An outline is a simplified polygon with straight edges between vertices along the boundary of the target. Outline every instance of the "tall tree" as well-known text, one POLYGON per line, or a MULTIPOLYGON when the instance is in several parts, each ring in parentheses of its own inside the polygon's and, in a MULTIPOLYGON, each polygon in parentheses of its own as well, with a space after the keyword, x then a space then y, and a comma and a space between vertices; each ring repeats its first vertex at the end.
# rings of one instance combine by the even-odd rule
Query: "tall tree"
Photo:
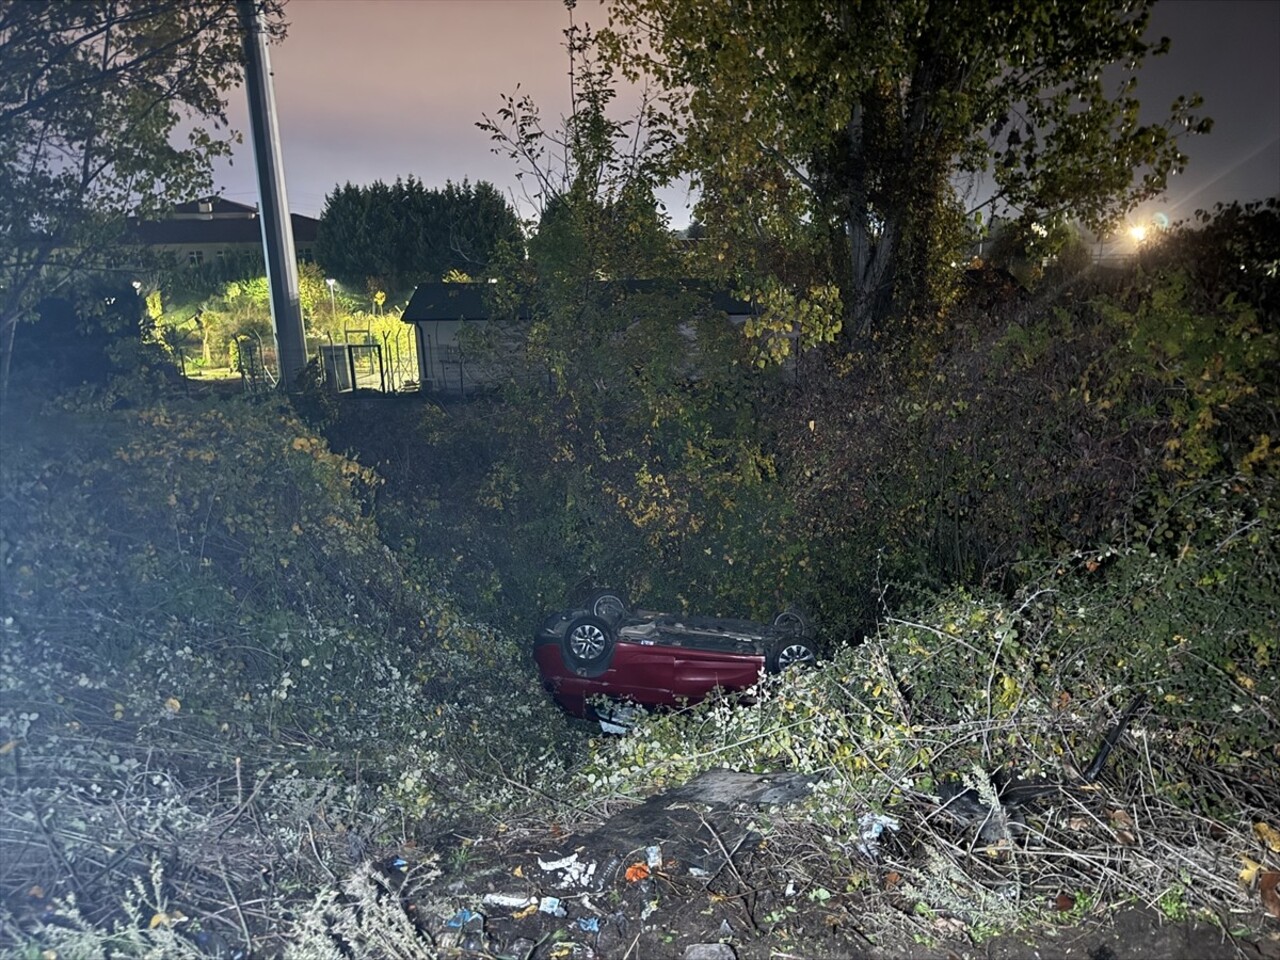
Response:
MULTIPOLYGON (((661 101, 644 95, 634 111, 623 110, 616 75, 599 60, 594 31, 571 20, 564 37, 571 79, 569 112, 550 123, 529 95, 512 94, 478 125, 491 136, 496 152, 513 160, 538 218, 525 259, 510 264, 487 289, 495 316, 510 315, 507 322, 486 324, 504 386, 495 403, 460 413, 449 425, 458 447, 476 450, 485 467, 455 493, 470 526, 468 542, 492 545, 507 599, 557 591, 587 570, 611 585, 627 584, 650 596, 701 596, 732 604, 748 584, 760 601, 759 582, 780 583, 753 563, 778 553, 771 464, 762 449, 762 398, 782 379, 777 370, 755 371, 739 328, 729 323, 708 286, 688 280, 685 246, 670 229, 652 189, 662 178, 670 144, 661 101)), ((469 454, 451 453, 440 461, 466 462, 469 454)))
POLYGON ((447 182, 443 189, 428 189, 413 175, 389 185, 378 181, 364 188, 346 184, 327 196, 316 244, 317 260, 327 272, 348 284, 361 285, 372 277, 394 290, 405 290, 420 282, 437 281, 452 270, 475 276, 487 274, 495 257, 505 248, 518 248, 523 239, 518 218, 496 187, 487 182, 447 182))
POLYGON ((1185 162, 1175 130, 1207 131, 1208 123, 1191 116, 1199 101, 1179 97, 1165 123, 1140 122, 1135 73, 1147 55, 1165 52, 1169 43, 1144 38, 1151 0, 808 0, 802 4, 787 0, 614 0, 605 50, 633 77, 654 76, 674 95, 683 138, 679 161, 701 187, 700 217, 727 239, 817 240, 843 297, 846 337, 870 334, 935 268, 940 248, 963 220, 956 185, 965 177, 980 177, 981 204, 1032 221, 1068 214, 1095 225, 1158 191, 1185 162))
MULTIPOLYGON (((39 300, 66 289, 78 275, 111 267, 120 254, 123 227, 129 215, 153 216, 168 203, 209 191, 213 158, 227 154, 235 135, 226 130, 225 93, 242 79, 242 34, 234 0, 0 0, 0 189, 0 365, 0 379, 5 379, 18 322, 33 317, 39 300)), ((282 0, 263 0, 272 36, 283 37, 282 0)))

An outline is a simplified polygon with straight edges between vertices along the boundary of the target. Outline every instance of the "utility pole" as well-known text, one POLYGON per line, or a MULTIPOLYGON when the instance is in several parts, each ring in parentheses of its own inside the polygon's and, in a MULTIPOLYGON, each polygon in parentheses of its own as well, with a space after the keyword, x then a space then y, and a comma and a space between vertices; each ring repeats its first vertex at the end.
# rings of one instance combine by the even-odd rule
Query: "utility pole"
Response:
POLYGON ((285 185, 283 162, 275 105, 267 41, 260 8, 256 0, 236 0, 244 34, 245 65, 251 135, 258 177, 264 250, 281 387, 287 390, 292 389, 308 362, 301 315, 296 255, 285 185))

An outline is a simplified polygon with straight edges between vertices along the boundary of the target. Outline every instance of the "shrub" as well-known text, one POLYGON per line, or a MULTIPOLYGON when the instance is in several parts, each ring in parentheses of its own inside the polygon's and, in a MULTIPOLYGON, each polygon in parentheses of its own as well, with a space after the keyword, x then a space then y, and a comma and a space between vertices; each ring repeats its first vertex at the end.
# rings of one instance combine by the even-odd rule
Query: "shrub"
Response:
MULTIPOLYGON (((387 548, 367 507, 376 476, 332 452, 282 405, 169 400, 134 410, 56 406, 6 423, 0 481, 6 493, 0 529, 5 568, 0 676, 0 804, 16 818, 35 803, 50 841, 3 844, 7 886, 25 890, 66 876, 60 857, 99 864, 78 876, 81 916, 99 934, 118 918, 118 889, 146 873, 153 855, 172 868, 165 889, 184 906, 205 896, 200 865, 256 838, 243 864, 228 868, 229 883, 257 884, 268 867, 276 885, 264 893, 263 930, 281 923, 289 890, 317 883, 392 842, 402 845, 433 823, 507 809, 564 767, 566 724, 537 686, 520 645, 461 614, 450 597, 387 548), (121 832, 121 857, 103 862, 98 844, 121 832), (514 739, 502 719, 515 720, 523 733, 514 739), (312 865, 291 852, 313 848, 312 865)), ((3 836, 30 839, 31 824, 12 821, 3 836)))

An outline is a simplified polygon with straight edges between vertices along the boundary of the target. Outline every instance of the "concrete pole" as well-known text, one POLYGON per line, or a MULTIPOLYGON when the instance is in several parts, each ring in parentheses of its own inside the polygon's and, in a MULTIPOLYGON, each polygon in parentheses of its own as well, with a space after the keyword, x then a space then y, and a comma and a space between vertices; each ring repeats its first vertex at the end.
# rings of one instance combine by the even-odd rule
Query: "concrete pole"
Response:
POLYGON ((261 12, 255 0, 236 0, 244 32, 246 79, 251 133, 260 190, 260 214, 281 388, 291 391, 308 362, 301 315, 296 254, 286 193, 283 162, 276 114, 268 48, 261 12))

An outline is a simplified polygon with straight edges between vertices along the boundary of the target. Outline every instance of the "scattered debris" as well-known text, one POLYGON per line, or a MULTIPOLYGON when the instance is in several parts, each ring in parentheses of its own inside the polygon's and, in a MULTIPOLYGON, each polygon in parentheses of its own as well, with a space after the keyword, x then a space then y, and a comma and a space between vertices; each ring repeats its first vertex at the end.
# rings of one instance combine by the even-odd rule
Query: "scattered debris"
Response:
POLYGON ((559 871, 560 875, 555 882, 556 886, 562 889, 577 886, 585 888, 592 888, 596 872, 596 862, 586 863, 580 861, 577 852, 556 860, 545 861, 539 857, 538 862, 542 870, 549 872, 559 871))
POLYGON ((530 896, 496 893, 486 893, 482 899, 482 903, 486 906, 507 908, 519 910, 537 903, 539 898, 535 896, 530 896))
POLYGON ((879 852, 879 841, 885 830, 896 832, 901 828, 898 819, 881 814, 866 813, 859 817, 859 840, 857 846, 858 851, 871 860, 877 859, 879 852))
POLYGON ((552 896, 546 896, 541 899, 537 910, 541 913, 560 918, 567 916, 567 913, 560 899, 552 896))
POLYGON ((470 931, 479 931, 483 929, 485 917, 466 908, 460 908, 453 917, 446 922, 446 928, 453 929, 460 929, 470 931))
POLYGON ((692 877, 711 879, 723 869, 733 851, 740 849, 753 837, 748 820, 760 808, 805 797, 819 777, 787 772, 760 774, 713 768, 683 785, 666 791, 612 817, 607 823, 585 835, 564 838, 569 853, 551 853, 537 857, 541 870, 562 873, 555 882, 558 889, 579 887, 598 891, 614 880, 616 865, 629 862, 624 878, 633 882, 646 878, 665 864, 683 863, 692 877), (635 852, 644 850, 645 860, 635 861, 635 852), (643 876, 635 869, 638 862, 648 872, 643 876), (597 870, 596 863, 608 864, 604 870, 597 870), (653 843, 660 836, 663 844, 653 843), (591 863, 582 863, 589 855, 591 863))

